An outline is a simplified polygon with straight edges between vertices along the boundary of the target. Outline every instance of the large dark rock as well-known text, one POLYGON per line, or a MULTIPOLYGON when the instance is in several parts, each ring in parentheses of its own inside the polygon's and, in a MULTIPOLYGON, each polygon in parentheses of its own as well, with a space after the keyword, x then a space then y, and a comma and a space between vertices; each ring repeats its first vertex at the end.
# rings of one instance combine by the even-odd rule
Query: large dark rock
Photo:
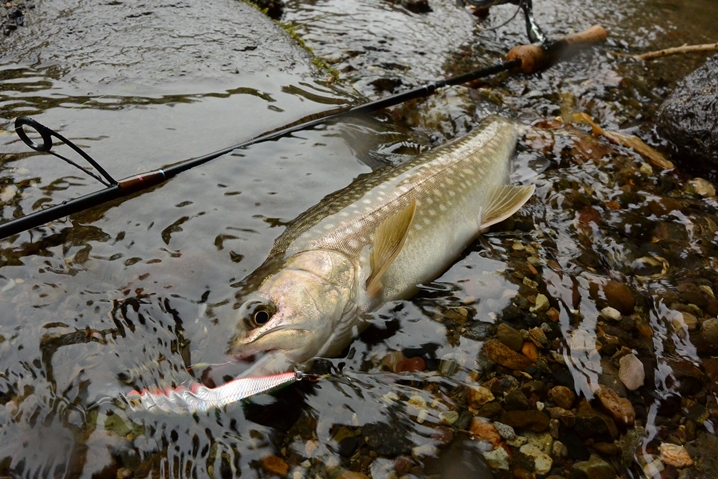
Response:
POLYGON ((718 56, 715 56, 704 65, 686 77, 659 109, 657 124, 659 132, 667 139, 671 141, 677 149, 679 161, 689 161, 693 163, 708 161, 718 165, 718 56))

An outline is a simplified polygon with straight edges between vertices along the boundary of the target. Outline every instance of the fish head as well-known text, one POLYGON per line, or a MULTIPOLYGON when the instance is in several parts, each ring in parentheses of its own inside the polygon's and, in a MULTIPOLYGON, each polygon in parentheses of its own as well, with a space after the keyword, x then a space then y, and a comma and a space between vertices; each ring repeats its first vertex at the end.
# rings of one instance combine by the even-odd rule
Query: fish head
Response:
POLYGON ((263 355, 246 375, 265 374, 284 372, 294 365, 304 363, 337 347, 344 348, 352 336, 351 330, 347 338, 338 338, 337 333, 345 329, 345 323, 355 317, 356 269, 352 261, 344 254, 328 250, 310 250, 289 257, 280 268, 263 279, 255 291, 240 295, 236 316, 237 330, 230 344, 230 354, 240 360, 259 354, 263 355), (346 343, 339 346, 336 342, 346 343))

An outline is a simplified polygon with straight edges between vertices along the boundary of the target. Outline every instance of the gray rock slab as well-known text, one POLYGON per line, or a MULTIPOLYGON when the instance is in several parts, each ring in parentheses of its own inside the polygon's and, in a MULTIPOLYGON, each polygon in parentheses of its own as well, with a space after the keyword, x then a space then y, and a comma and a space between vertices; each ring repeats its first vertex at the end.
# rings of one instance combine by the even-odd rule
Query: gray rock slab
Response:
POLYGON ((707 61, 704 65, 683 79, 659 110, 657 124, 659 132, 674 144, 678 152, 678 160, 699 163, 706 160, 718 166, 718 55, 707 61))

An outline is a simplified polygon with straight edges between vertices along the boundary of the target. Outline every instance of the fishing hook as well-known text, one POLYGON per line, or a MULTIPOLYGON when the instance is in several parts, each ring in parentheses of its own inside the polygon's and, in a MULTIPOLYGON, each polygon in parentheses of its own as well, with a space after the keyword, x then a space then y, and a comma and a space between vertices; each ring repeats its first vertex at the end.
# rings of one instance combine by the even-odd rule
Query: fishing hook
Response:
POLYGON ((516 13, 505 23, 490 29, 496 29, 511 21, 515 17, 519 10, 523 10, 526 24, 527 35, 532 43, 536 43, 545 44, 548 40, 546 36, 536 22, 533 15, 533 7, 532 0, 465 0, 470 4, 479 8, 488 8, 492 6, 509 3, 518 6, 516 13))
POLYGON ((45 126, 33 119, 25 117, 18 117, 15 122, 15 130, 17 134, 27 146, 36 151, 49 153, 61 159, 71 165, 81 170, 88 175, 94 178, 107 187, 119 184, 116 180, 92 158, 79 147, 71 141, 60 134, 45 126), (52 137, 56 138, 79 154, 81 156, 104 177, 104 180, 96 174, 72 160, 52 151, 53 142, 52 137), (39 134, 43 143, 39 144, 30 139, 24 128, 26 126, 32 128, 39 134))

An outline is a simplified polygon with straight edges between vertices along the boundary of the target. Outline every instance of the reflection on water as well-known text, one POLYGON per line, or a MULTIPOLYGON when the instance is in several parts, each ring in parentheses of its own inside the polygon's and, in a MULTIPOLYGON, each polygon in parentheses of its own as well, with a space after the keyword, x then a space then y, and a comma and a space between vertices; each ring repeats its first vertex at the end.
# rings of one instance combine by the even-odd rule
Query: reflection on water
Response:
MULTIPOLYGON (((459 88, 446 95, 452 108, 415 103, 379 118, 327 125, 233 153, 136 197, 78 214, 3 242, 0 257, 0 475, 24 477, 260 477, 337 477, 349 470, 376 477, 452 477, 472 471, 479 477, 586 476, 589 464, 609 477, 715 477, 718 352, 716 197, 696 193, 686 172, 658 172, 633 151, 610 145, 572 127, 542 120, 575 108, 587 111, 607 128, 631 128, 650 142, 651 113, 674 80, 700 61, 690 57, 650 68, 606 54, 690 43, 716 41, 701 15, 685 2, 613 3, 536 2, 537 21, 552 35, 600 21, 613 33, 608 47, 538 75, 491 80, 470 94, 459 88), (314 362, 314 372, 327 375, 316 384, 304 382, 223 410, 187 416, 146 414, 127 411, 120 396, 133 388, 185 385, 227 365, 226 345, 234 325, 226 321, 237 282, 260 265, 287 222, 369 169, 404 161, 441 138, 461 133, 487 111, 501 111, 537 127, 520 145, 515 179, 537 183, 536 198, 515 217, 485 233, 448 272, 411 300, 389 303, 369 319, 371 326, 339 357, 314 362), (694 465, 682 465, 665 454, 666 445, 684 445, 694 465)), ((61 10, 80 23, 78 8, 96 8, 103 28, 74 31, 67 44, 42 47, 34 25, 13 34, 21 59, 5 57, 0 68, 0 195, 4 220, 95 190, 97 186, 51 158, 27 151, 8 126, 17 115, 31 115, 81 145, 118 178, 234 144, 312 113, 348 103, 356 95, 316 74, 293 46, 282 51, 280 31, 256 20, 253 27, 272 49, 235 30, 236 2, 165 6, 92 6, 66 1, 37 9, 49 16, 61 10), (189 30, 212 24, 210 14, 225 20, 202 41, 172 34, 189 56, 163 59, 163 76, 107 67, 102 48, 66 52, 94 31, 100 40, 122 20, 143 35, 152 33, 151 19, 173 18, 189 30), (66 63, 53 48, 65 49, 66 63), (134 9, 120 16, 114 8, 134 9)), ((449 1, 429 2, 434 12, 415 15, 396 2, 288 2, 285 21, 362 93, 373 96, 492 62, 526 35, 520 20, 499 26, 513 14, 510 6, 497 7, 487 19, 475 19, 449 1)))

